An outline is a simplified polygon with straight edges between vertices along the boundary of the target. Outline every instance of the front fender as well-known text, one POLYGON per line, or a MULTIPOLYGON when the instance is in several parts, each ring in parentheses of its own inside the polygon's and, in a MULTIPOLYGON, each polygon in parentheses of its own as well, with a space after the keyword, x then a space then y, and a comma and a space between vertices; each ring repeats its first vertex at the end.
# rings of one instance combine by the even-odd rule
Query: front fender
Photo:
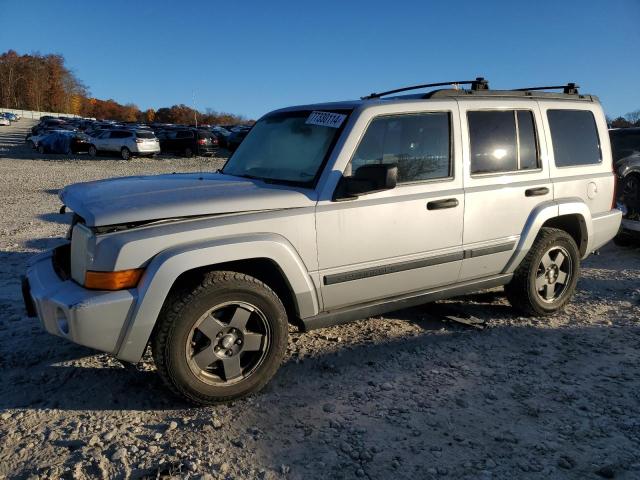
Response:
POLYGON ((590 211, 588 207, 580 198, 571 199, 556 200, 543 203, 537 206, 531 213, 526 222, 518 244, 511 258, 504 269, 502 273, 513 273, 528 253, 544 223, 553 218, 566 215, 571 215, 576 214, 582 217, 582 222, 587 238, 586 248, 584 250, 583 259, 593 250, 592 246, 593 242, 593 225, 590 211))
POLYGON ((302 317, 319 314, 319 306, 315 288, 306 268, 293 246, 280 235, 264 233, 221 238, 209 241, 192 243, 165 250, 152 259, 138 287, 138 301, 120 335, 116 356, 124 361, 138 362, 143 354, 163 304, 176 279, 183 273, 198 268, 233 261, 255 258, 266 258, 272 260, 283 272, 292 290, 298 313, 302 317))

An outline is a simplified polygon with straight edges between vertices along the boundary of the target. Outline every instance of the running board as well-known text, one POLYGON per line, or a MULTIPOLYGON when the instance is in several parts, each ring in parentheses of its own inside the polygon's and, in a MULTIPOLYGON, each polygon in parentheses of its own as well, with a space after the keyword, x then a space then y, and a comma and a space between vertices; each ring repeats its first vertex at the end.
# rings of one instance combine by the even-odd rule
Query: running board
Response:
POLYGON ((386 313, 427 303, 470 293, 507 284, 512 278, 514 274, 501 274, 494 276, 478 279, 454 285, 450 285, 382 300, 365 304, 322 313, 315 316, 302 319, 302 331, 306 332, 312 330, 337 325, 386 313))

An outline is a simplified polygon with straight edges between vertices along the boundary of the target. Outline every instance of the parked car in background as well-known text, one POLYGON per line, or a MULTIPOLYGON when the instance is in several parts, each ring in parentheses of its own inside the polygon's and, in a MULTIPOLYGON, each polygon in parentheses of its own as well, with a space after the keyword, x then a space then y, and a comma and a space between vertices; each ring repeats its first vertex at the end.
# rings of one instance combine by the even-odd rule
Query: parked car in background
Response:
POLYGON ((106 153, 117 153, 124 160, 128 160, 133 156, 147 156, 151 157, 160 152, 160 146, 158 140, 152 132, 143 130, 135 130, 115 129, 113 130, 105 130, 95 137, 91 137, 91 143, 88 149, 89 156, 95 156, 106 153))
POLYGON ((1 115, 0 116, 0 125, 5 126, 9 126, 11 125, 11 121, 7 118, 1 115))
POLYGON ((10 112, 2 112, 1 114, 0 112, 0 116, 2 116, 11 122, 17 122, 19 119, 18 115, 10 112))
POLYGON ((231 132, 225 128, 221 126, 215 126, 211 128, 212 133, 217 137, 219 146, 223 148, 227 148, 227 141, 229 136, 231 132))
POLYGON ((53 153, 64 154, 88 152, 91 141, 89 137, 83 133, 64 130, 57 130, 45 134, 39 138, 37 145, 38 152, 42 154, 47 153, 53 153))
POLYGON ((637 128, 629 128, 613 129, 609 131, 615 169, 618 181, 617 196, 618 207, 624 213, 620 232, 614 240, 618 244, 623 245, 640 241, 640 127, 637 128))
POLYGON ((189 157, 196 155, 213 155, 218 147, 218 140, 210 131, 192 128, 171 128, 163 131, 160 135, 160 148, 163 153, 173 153, 189 157))
POLYGON ((227 138, 227 149, 231 151, 235 151, 247 135, 252 128, 248 126, 237 126, 232 129, 230 134, 227 138))

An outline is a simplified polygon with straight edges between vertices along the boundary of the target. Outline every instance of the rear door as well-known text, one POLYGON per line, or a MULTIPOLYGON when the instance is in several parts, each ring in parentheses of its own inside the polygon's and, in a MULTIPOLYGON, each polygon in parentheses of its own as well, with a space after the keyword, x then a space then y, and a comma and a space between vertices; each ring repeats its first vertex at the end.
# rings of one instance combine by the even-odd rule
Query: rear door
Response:
POLYGON ((503 270, 515 249, 528 218, 537 206, 553 201, 553 188, 545 155, 546 149, 544 138, 541 134, 543 122, 536 102, 525 100, 484 100, 478 101, 467 100, 460 102, 463 135, 465 203, 463 244, 464 256, 460 279, 462 281, 498 274, 503 270))

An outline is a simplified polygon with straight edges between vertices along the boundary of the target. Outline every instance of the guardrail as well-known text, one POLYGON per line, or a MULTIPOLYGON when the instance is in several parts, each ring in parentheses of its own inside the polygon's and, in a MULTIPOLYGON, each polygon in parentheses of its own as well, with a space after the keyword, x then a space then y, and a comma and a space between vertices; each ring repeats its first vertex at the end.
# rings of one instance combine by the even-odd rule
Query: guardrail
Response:
POLYGON ((41 117, 46 115, 56 117, 61 116, 73 118, 80 118, 80 116, 72 114, 64 113, 34 111, 17 109, 4 108, 0 107, 0 113, 8 112, 18 114, 23 118, 32 119, 36 119, 37 121, 41 117))

